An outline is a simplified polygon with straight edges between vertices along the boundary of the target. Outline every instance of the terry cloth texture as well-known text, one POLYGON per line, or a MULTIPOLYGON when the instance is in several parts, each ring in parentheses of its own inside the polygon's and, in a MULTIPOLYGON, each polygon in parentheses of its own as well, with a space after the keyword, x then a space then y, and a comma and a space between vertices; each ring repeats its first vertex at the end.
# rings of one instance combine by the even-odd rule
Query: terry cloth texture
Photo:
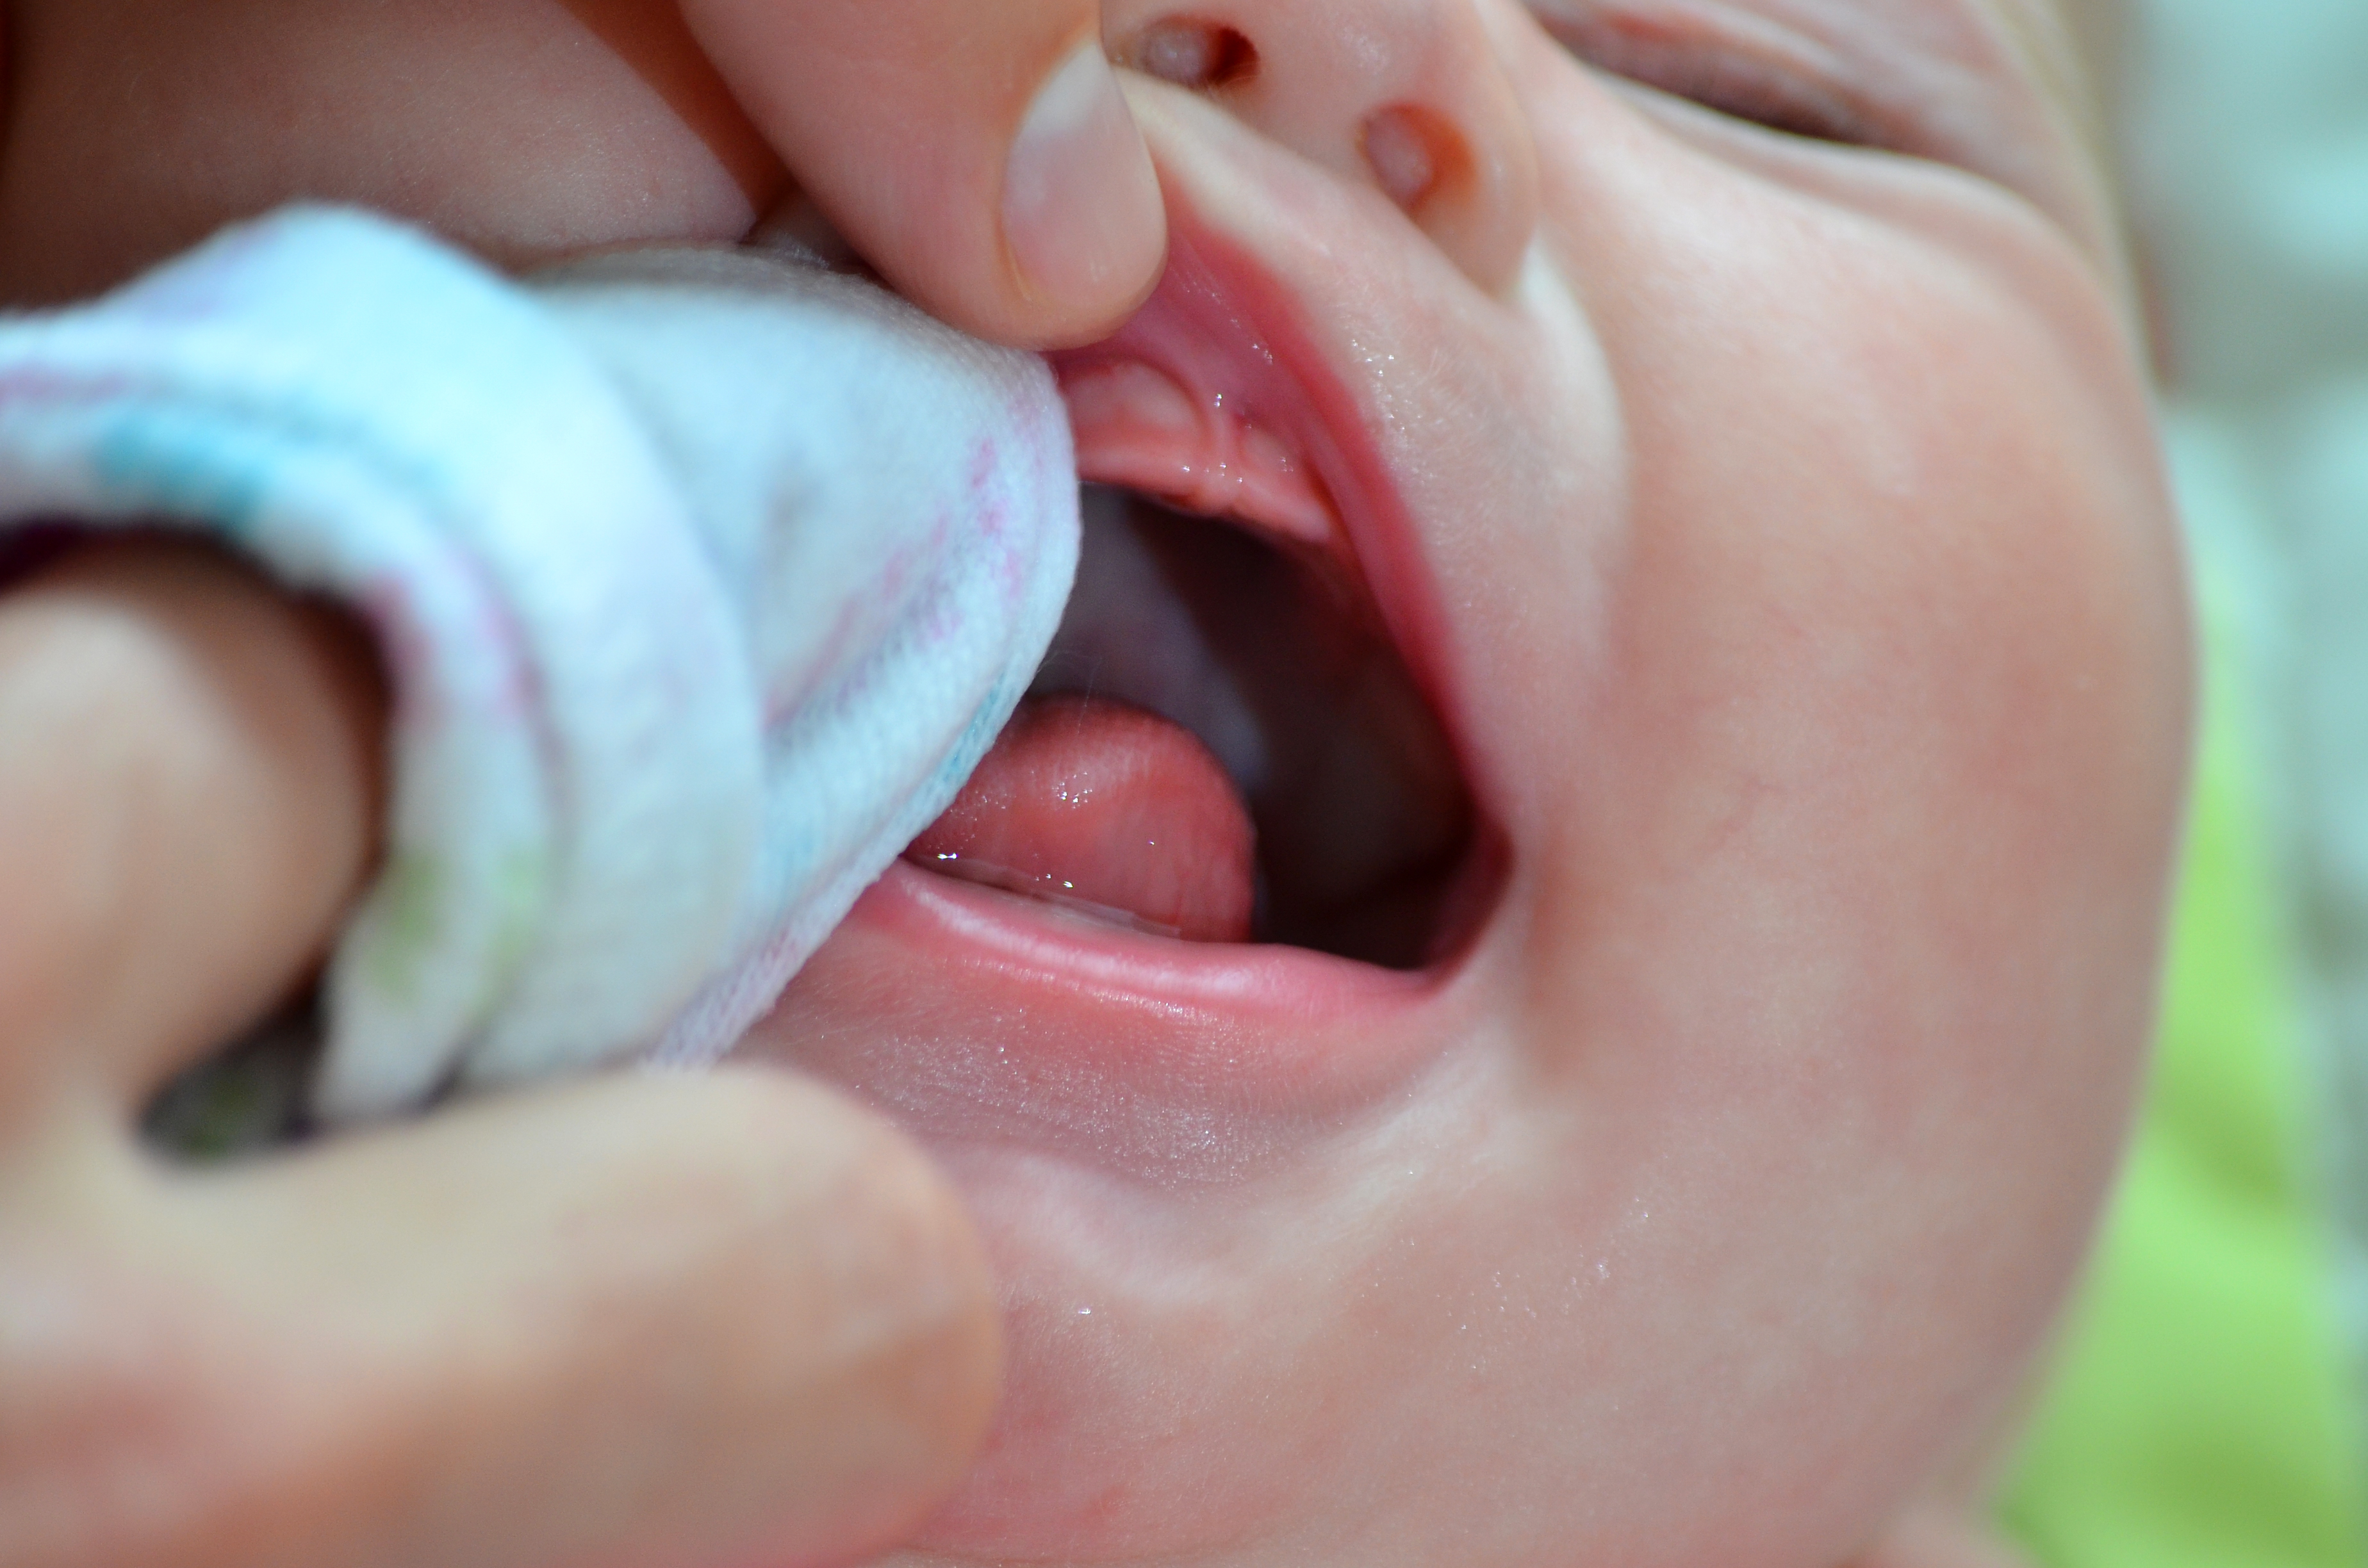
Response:
POLYGON ((400 1111, 448 1085, 506 1083, 635 1054, 687 1065, 724 1053, 898 851, 948 804, 1014 708, 1057 625, 1076 566, 1077 496, 1066 415, 1042 361, 971 341, 871 286, 793 257, 715 249, 646 250, 591 259, 516 283, 407 228, 361 212, 305 207, 233 230, 96 304, 0 323, 0 520, 195 528, 250 553, 291 586, 336 595, 373 627, 396 699, 386 867, 343 933, 326 981, 328 1041, 315 1110, 334 1120, 400 1111))

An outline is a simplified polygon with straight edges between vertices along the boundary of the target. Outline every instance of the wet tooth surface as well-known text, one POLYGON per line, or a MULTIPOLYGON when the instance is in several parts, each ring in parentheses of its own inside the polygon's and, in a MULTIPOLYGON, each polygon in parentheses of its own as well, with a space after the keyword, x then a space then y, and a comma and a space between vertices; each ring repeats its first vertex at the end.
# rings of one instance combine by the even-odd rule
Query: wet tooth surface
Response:
POLYGON ((1250 937, 1255 901, 1255 840, 1249 815, 1220 764, 1193 734, 1156 714, 1104 699, 1066 696, 1028 699, 952 807, 906 851, 906 859, 923 867, 1197 941, 1240 942, 1250 937))

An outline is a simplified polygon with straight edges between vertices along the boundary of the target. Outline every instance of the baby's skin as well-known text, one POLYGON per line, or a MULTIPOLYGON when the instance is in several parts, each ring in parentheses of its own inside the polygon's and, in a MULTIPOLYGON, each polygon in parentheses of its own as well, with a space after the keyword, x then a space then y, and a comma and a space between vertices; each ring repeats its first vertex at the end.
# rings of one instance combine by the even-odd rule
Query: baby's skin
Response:
POLYGON ((9 140, 0 150, 0 286, 17 304, 87 295, 229 222, 298 196, 348 198, 419 218, 509 264, 654 238, 736 239, 801 190, 885 278, 962 326, 1061 354, 1086 479, 1149 490, 1281 537, 1375 628, 1434 713, 1474 824, 1420 960, 1391 967, 1275 943, 1185 942, 902 864, 871 892, 725 1073, 700 1081, 614 1078, 480 1103, 222 1175, 160 1169, 127 1131, 145 1095, 298 983, 369 868, 381 697, 349 629, 200 551, 139 546, 75 552, 0 602, 0 1562, 35 1564, 1212 1563, 1949 1568, 2009 1562, 1975 1526, 1986 1472, 2089 1239, 2146 1041, 2190 708, 2185 600, 2103 186, 2087 153, 2062 17, 2043 0, 1247 0, 983 5, 484 0, 16 0, 9 140), (1126 96, 1080 210, 999 172, 1031 92, 1097 24, 1126 96), (1134 209, 1140 144, 1165 202, 1134 209))

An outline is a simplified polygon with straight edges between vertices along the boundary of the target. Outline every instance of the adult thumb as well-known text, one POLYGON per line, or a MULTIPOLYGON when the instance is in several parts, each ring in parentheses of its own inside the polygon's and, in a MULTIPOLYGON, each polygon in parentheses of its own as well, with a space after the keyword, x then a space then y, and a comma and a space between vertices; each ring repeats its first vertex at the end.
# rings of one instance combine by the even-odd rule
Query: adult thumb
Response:
POLYGON ((1165 261, 1166 215, 1152 162, 1101 49, 1097 0, 683 0, 683 15, 745 108, 837 228, 905 294, 952 324, 997 341, 1032 348, 1073 345, 1104 335, 1151 291, 1165 261))
POLYGON ((781 1074, 727 1072, 698 1078, 613 1077, 458 1107, 431 1119, 219 1173, 159 1171, 130 1156, 121 1180, 88 1176, 105 1159, 66 1162, 86 1176, 59 1223, 15 1225, 15 1300, 48 1301, 40 1344, 15 1336, 8 1427, 74 1436, 0 1467, 0 1560, 53 1567, 246 1568, 433 1563, 438 1568, 631 1568, 845 1562, 894 1542, 960 1478, 985 1427, 999 1371, 996 1317, 982 1258, 960 1203, 916 1149, 837 1095, 781 1074))

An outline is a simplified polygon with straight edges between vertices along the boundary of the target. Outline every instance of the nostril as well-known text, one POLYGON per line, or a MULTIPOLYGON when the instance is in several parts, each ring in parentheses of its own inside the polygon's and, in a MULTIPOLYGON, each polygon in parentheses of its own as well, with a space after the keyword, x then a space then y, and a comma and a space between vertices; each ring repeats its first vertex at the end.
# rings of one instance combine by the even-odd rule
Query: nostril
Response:
POLYGON ((1234 28, 1200 18, 1170 17, 1153 24, 1138 35, 1125 62, 1149 75, 1187 87, 1213 90, 1236 85, 1254 77, 1258 66, 1258 50, 1246 36, 1234 28))
POLYGON ((1441 117, 1415 105, 1388 106, 1371 114, 1364 123, 1361 139, 1364 154, 1383 189, 1404 210, 1416 216, 1434 194, 1465 177, 1471 162, 1461 137, 1441 117))

